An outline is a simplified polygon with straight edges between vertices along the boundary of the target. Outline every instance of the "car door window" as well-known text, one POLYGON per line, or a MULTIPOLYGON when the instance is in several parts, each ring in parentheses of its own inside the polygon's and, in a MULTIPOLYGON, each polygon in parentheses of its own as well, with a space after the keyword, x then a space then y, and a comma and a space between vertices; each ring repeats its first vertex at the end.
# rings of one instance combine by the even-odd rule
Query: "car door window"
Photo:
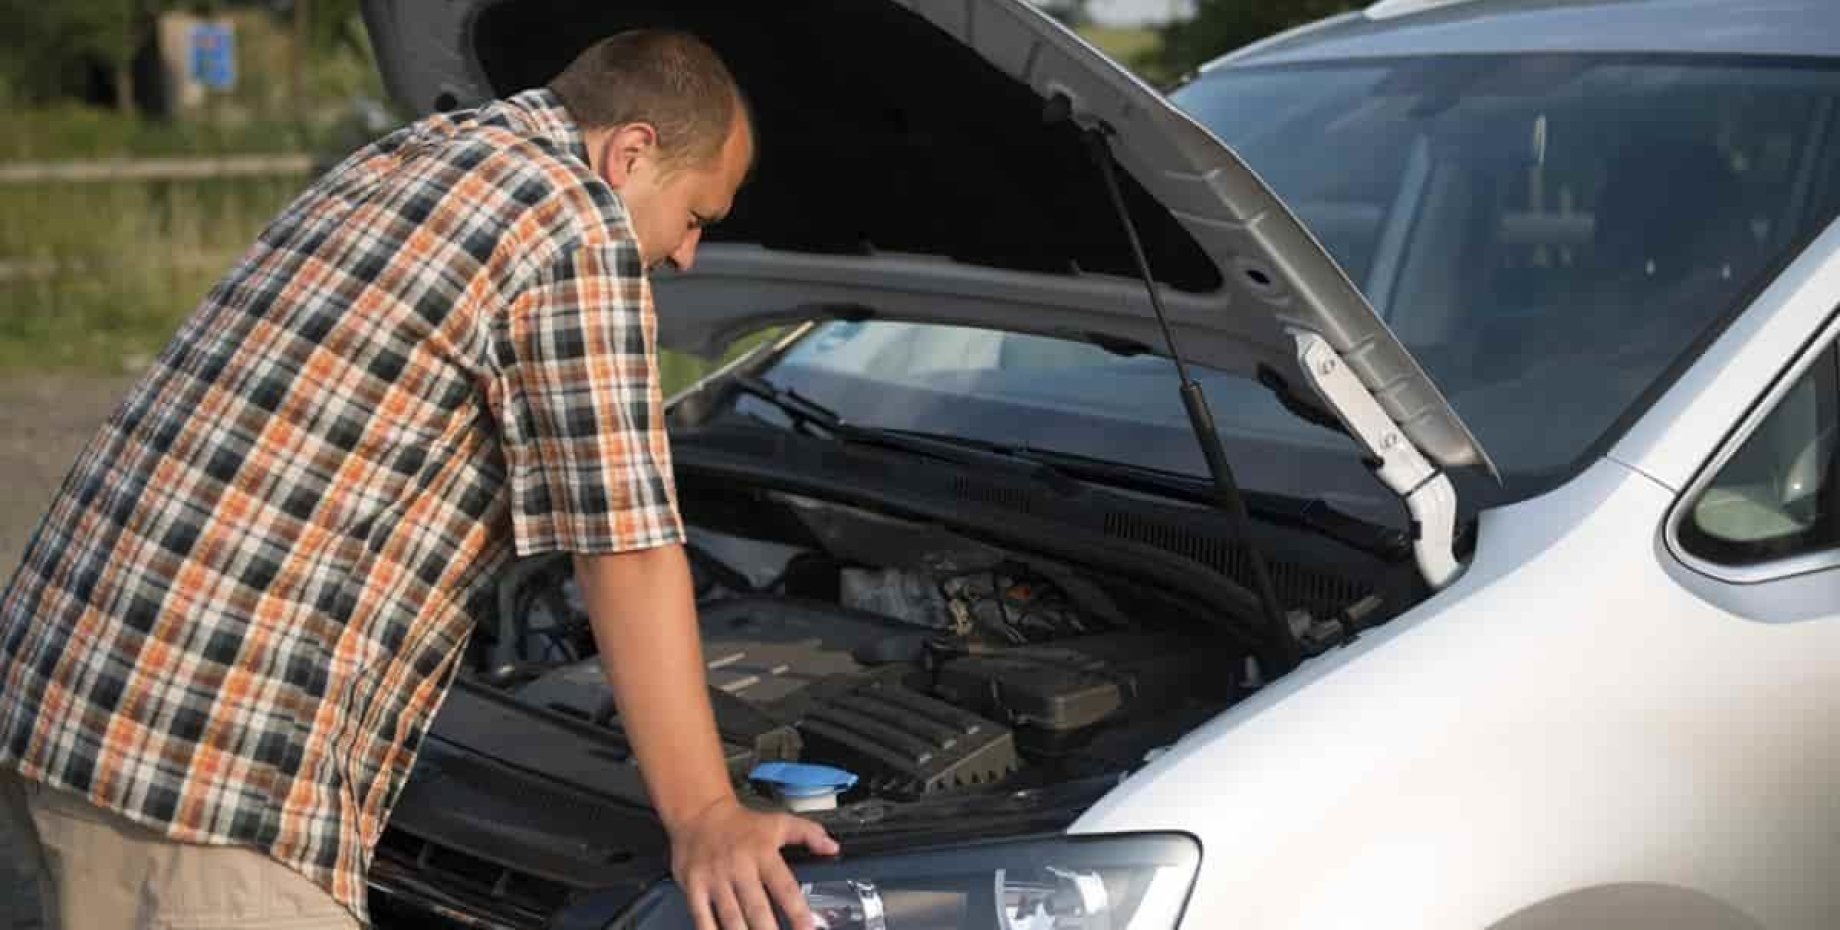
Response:
POLYGON ((1836 351, 1830 346, 1807 370, 1721 466, 1692 504, 1681 525, 1680 542, 1692 555, 1726 565, 1753 565, 1816 551, 1840 548, 1840 488, 1836 487, 1834 446, 1840 417, 1840 397, 1836 388, 1836 351))

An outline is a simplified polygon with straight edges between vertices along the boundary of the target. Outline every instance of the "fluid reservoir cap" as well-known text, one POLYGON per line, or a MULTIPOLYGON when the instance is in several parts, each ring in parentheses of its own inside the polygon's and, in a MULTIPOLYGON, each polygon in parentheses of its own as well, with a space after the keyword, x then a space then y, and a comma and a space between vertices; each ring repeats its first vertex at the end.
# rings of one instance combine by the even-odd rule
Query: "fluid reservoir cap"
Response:
POLYGON ((834 767, 803 763, 781 762, 767 762, 757 766, 749 773, 750 780, 764 784, 782 799, 791 811, 825 810, 835 808, 837 796, 855 785, 859 779, 857 775, 834 767))

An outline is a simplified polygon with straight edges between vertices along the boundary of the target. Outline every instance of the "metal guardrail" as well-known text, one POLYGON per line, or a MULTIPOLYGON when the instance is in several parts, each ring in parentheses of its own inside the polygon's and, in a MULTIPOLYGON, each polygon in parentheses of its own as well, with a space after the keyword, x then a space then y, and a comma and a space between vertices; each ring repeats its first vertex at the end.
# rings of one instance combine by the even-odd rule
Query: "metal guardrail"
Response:
POLYGON ((255 155, 167 158, 107 159, 74 161, 0 163, 0 185, 11 184, 194 180, 247 177, 287 177, 308 175, 315 169, 315 159, 309 154, 255 155))

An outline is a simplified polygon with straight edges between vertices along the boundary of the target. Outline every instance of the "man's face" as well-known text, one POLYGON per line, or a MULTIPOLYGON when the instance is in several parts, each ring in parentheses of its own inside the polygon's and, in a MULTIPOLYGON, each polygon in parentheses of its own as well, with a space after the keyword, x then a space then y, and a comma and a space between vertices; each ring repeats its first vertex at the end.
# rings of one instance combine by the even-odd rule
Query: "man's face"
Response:
POLYGON ((718 155, 707 163, 661 164, 655 134, 648 126, 627 126, 609 132, 601 147, 599 173, 621 196, 639 241, 642 258, 648 271, 668 263, 683 271, 691 268, 703 229, 726 216, 752 159, 752 136, 744 120, 737 119, 718 155))

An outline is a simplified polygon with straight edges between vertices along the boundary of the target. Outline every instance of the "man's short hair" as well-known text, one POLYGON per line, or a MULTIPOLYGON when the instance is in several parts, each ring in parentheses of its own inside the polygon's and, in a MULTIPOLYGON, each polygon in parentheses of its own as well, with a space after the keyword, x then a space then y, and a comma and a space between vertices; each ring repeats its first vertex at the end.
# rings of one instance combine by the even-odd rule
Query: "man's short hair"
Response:
POLYGON ((645 29, 624 32, 599 40, 582 52, 547 85, 584 129, 602 129, 643 122, 657 129, 661 162, 670 167, 701 166, 711 163, 719 154, 736 119, 745 117, 745 101, 730 71, 711 47, 691 34, 673 30, 645 29))

